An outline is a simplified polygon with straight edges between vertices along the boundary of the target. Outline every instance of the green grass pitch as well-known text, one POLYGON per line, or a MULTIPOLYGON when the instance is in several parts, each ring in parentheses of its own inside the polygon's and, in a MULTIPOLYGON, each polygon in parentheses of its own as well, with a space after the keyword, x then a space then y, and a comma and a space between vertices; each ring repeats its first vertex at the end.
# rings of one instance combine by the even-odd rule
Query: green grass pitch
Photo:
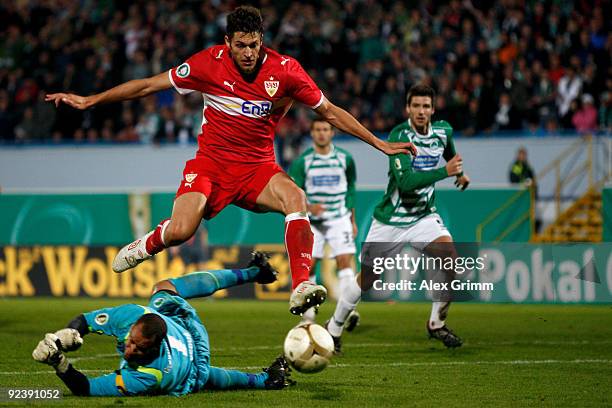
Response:
MULTIPOLYGON (((610 386, 612 382, 612 305, 592 306, 453 304, 448 322, 465 340, 464 347, 447 351, 440 343, 426 339, 425 326, 431 305, 423 303, 366 303, 359 305, 363 323, 355 331, 344 336, 345 355, 334 359, 330 367, 321 373, 312 375, 292 373, 297 385, 281 391, 241 391, 205 392, 184 397, 90 398, 73 397, 48 368, 31 360, 31 352, 44 333, 62 328, 73 317, 81 312, 125 302, 120 300, 63 299, 0 299, 0 387, 62 387, 65 396, 60 403, 36 403, 57 406, 228 406, 264 406, 268 407, 319 406, 471 406, 611 406, 610 386)), ((213 365, 256 371, 270 363, 281 351, 284 335, 298 320, 288 314, 286 302, 217 300, 193 302, 210 333, 213 365)), ((77 368, 87 370, 89 376, 115 370, 119 359, 114 355, 114 338, 88 334, 81 350, 71 354, 77 368)), ((331 313, 334 304, 325 304, 319 315, 321 324, 331 313)))

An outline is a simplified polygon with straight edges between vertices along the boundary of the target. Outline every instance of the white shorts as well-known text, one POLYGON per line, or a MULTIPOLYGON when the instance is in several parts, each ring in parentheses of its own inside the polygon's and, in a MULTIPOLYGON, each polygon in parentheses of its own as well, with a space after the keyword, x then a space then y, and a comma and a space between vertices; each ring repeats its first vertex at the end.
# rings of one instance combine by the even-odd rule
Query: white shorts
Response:
POLYGON ((384 224, 374 219, 371 225, 365 242, 385 242, 410 243, 416 250, 422 250, 430 243, 443 236, 451 236, 448 230, 445 226, 440 216, 436 212, 426 216, 415 223, 404 227, 384 224))
POLYGON ((314 235, 313 258, 323 258, 326 241, 331 247, 331 256, 334 257, 345 254, 354 254, 356 251, 350 214, 344 217, 316 223, 311 222, 311 228, 314 235))

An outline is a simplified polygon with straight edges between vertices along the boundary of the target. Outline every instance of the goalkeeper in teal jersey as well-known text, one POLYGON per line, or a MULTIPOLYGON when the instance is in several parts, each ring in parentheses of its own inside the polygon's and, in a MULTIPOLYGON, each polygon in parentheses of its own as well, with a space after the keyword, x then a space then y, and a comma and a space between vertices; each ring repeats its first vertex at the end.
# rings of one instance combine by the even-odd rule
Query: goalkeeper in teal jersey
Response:
POLYGON ((45 335, 33 352, 33 359, 54 367, 58 376, 75 395, 85 396, 182 395, 209 389, 278 389, 290 384, 287 362, 281 357, 277 358, 270 367, 257 374, 250 374, 211 366, 208 334, 195 310, 185 299, 212 295, 217 290, 249 282, 270 283, 276 280, 276 271, 268 264, 266 255, 255 252, 248 268, 240 269, 197 272, 182 277, 158 282, 147 306, 129 304, 97 310, 79 315, 69 323, 67 328, 45 335), (122 357, 118 370, 112 373, 94 378, 88 377, 71 365, 63 352, 77 350, 83 343, 83 336, 89 333, 105 334, 117 338, 117 351, 122 357))
MULTIPOLYGON (((409 155, 394 155, 389 157, 389 182, 385 195, 375 209, 371 226, 366 239, 367 243, 387 243, 399 252, 406 242, 428 255, 445 258, 457 256, 452 238, 441 218, 436 212, 434 197, 434 183, 448 177, 456 177, 455 185, 464 191, 470 181, 469 177, 462 172, 462 159, 455 149, 452 128, 446 121, 430 122, 434 111, 435 93, 433 89, 424 85, 416 85, 410 89, 407 98, 407 106, 408 120, 395 127, 389 135, 389 142, 405 141, 413 143, 417 149, 417 154, 414 158, 409 155), (446 161, 446 166, 438 167, 441 157, 446 161)), ((329 332, 335 339, 339 339, 345 321, 360 299, 362 286, 365 290, 371 287, 371 277, 361 276, 358 281, 352 280, 339 301, 335 313, 328 325, 329 332)), ((433 301, 431 314, 427 326, 429 336, 442 341, 448 347, 459 347, 463 341, 447 327, 445 323, 450 301, 433 301)))
MULTIPOLYGON (((329 243, 331 255, 335 258, 338 274, 338 292, 342 293, 347 285, 355 276, 353 259, 356 249, 354 240, 357 233, 357 226, 355 220, 355 193, 356 171, 354 160, 349 152, 332 144, 334 129, 330 123, 321 119, 315 119, 311 124, 310 132, 314 145, 302 153, 292 164, 289 170, 289 174, 300 188, 306 192, 311 228, 314 236, 313 251, 313 270, 319 260, 323 258, 325 244, 329 243)), ((346 329, 350 332, 359 322, 359 314, 354 310, 347 320, 346 329)), ((305 322, 315 322, 315 308, 310 308, 303 316, 305 322)))

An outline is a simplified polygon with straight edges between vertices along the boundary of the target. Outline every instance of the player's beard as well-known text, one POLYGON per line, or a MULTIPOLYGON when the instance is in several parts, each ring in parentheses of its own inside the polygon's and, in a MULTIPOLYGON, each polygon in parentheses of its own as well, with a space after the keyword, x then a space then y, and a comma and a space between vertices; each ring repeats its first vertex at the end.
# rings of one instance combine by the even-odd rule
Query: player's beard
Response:
POLYGON ((238 63, 234 60, 234 63, 238 69, 243 79, 247 82, 253 82, 256 78, 261 68, 261 67, 265 53, 262 49, 256 62, 256 64, 252 71, 248 72, 243 71, 243 70, 238 63))
POLYGON ((429 121, 426 121, 423 126, 418 126, 416 123, 416 121, 413 121, 413 126, 416 131, 420 134, 423 135, 427 134, 427 132, 429 125, 429 121))

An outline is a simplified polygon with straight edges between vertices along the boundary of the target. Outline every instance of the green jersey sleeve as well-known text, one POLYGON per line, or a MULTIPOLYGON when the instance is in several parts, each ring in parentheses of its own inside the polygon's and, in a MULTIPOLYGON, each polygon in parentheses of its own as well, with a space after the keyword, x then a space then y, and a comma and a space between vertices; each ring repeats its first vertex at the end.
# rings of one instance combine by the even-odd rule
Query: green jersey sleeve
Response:
POLYGON ((352 156, 348 156, 347 166, 346 171, 347 187, 346 200, 346 208, 351 209, 355 208, 356 196, 356 191, 355 187, 356 183, 356 167, 352 156))
POLYGON ((298 186, 303 189, 305 184, 305 179, 306 175, 305 172, 303 154, 293 161, 290 167, 288 172, 289 176, 293 179, 298 186))
POLYGON ((445 167, 443 167, 433 170, 417 172, 412 170, 412 161, 411 156, 404 154, 398 154, 390 157, 390 169, 391 175, 395 180, 400 191, 403 192, 410 191, 428 186, 449 176, 445 167))
MULTIPOLYGON (((444 121, 438 122, 445 128, 447 136, 447 144, 443 153, 443 157, 447 162, 453 158, 457 153, 454 143, 453 130, 452 126, 448 122, 444 121)), ((458 177, 463 175, 462 171, 458 176, 458 177)))
MULTIPOLYGON (((410 191, 428 186, 449 176, 445 167, 433 170, 416 172, 412 170, 412 156, 409 154, 397 154, 389 157, 390 176, 393 177, 400 192, 405 192, 410 191)), ((389 137, 389 142, 400 142, 409 140, 401 140, 400 135, 404 125, 400 125, 392 130, 389 137)))

